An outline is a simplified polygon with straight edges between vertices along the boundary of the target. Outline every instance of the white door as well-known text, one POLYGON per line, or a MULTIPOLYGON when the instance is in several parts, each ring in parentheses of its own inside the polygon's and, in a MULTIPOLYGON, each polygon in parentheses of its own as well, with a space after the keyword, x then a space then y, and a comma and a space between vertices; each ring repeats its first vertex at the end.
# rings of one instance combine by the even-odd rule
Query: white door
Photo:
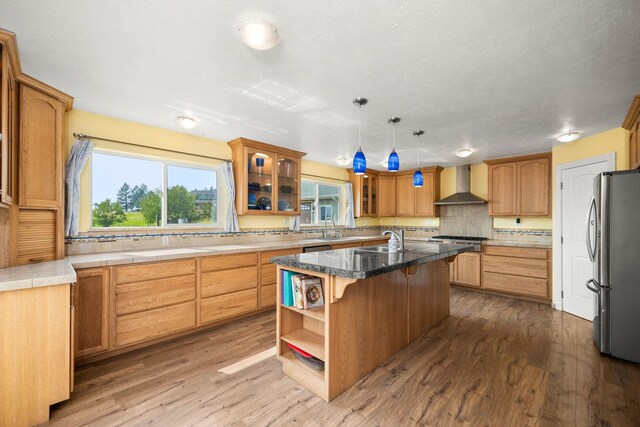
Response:
POLYGON ((562 262, 562 289, 563 295, 562 304, 563 310, 591 321, 595 317, 594 304, 594 294, 586 288, 585 282, 593 277, 593 266, 589 258, 586 247, 586 218, 590 200, 593 195, 593 180, 596 175, 602 172, 613 169, 610 162, 606 160, 601 160, 596 162, 583 164, 579 166, 565 168, 561 170, 561 212, 562 262))

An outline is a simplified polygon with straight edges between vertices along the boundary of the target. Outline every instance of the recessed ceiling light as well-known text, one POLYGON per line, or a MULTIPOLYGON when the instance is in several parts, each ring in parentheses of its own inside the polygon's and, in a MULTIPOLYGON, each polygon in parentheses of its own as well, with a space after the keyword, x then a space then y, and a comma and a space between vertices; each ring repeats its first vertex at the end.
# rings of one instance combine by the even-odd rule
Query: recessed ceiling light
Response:
POLYGON ((581 132, 576 131, 572 131, 560 135, 556 137, 557 141, 562 142, 564 143, 573 141, 579 139, 581 135, 581 132))
POLYGON ((242 42, 246 45, 256 50, 267 50, 276 46, 280 40, 279 34, 275 26, 269 23, 261 21, 248 21, 239 25, 238 28, 242 42))
POLYGON ((180 116, 176 118, 176 120, 177 124, 181 127, 186 129, 190 129, 196 126, 197 122, 192 118, 184 116, 180 116))
POLYGON ((461 149, 455 152, 458 157, 463 157, 461 158, 467 157, 471 155, 473 151, 469 148, 464 148, 466 149, 461 149))
POLYGON ((344 157, 339 157, 335 159, 335 161, 336 163, 341 166, 346 166, 350 164, 351 163, 351 159, 344 157))

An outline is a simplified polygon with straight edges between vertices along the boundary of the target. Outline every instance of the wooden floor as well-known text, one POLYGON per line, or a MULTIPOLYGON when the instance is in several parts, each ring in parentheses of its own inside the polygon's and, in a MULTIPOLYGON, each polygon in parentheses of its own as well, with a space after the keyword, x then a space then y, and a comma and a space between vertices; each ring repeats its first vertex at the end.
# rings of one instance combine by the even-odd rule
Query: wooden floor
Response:
POLYGON ((209 425, 310 425, 432 425, 513 426, 536 425, 580 426, 597 425, 625 426, 640 425, 640 366, 600 356, 592 343, 590 323, 544 305, 457 289, 452 289, 452 315, 441 324, 414 342, 328 405, 282 374, 279 362, 273 357, 232 375, 220 373, 219 369, 272 347, 275 339, 275 313, 261 314, 240 322, 80 368, 76 374, 76 390, 71 399, 52 410, 51 425, 209 425))

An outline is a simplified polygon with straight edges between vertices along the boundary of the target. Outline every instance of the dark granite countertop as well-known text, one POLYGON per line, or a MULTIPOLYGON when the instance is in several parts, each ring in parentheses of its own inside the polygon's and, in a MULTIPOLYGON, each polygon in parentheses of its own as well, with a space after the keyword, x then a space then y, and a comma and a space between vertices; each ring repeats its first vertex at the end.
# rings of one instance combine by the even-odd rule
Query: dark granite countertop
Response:
POLYGON ((376 248, 386 248, 386 246, 375 246, 324 251, 271 258, 270 261, 278 265, 343 277, 358 279, 364 279, 405 268, 452 256, 472 250, 472 246, 457 244, 429 243, 413 243, 407 244, 408 250, 396 253, 380 252, 375 252, 376 248))

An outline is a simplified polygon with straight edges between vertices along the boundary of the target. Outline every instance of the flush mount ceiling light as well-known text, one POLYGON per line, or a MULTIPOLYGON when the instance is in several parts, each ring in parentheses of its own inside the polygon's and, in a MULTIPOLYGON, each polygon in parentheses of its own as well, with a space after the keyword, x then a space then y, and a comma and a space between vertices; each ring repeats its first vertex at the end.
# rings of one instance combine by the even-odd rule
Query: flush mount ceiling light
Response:
POLYGON ((362 112, 362 106, 366 104, 369 101, 365 98, 357 98, 353 100, 353 104, 359 106, 360 115, 360 119, 358 125, 358 140, 359 146, 358 150, 354 156, 353 161, 353 168, 354 174, 359 175, 363 175, 366 170, 366 158, 361 148, 361 134, 362 112))
POLYGON ((580 132, 576 131, 572 131, 560 135, 556 137, 556 140, 563 143, 570 142, 571 142, 580 138, 581 134, 580 132))
POLYGON ((335 159, 335 161, 336 163, 341 166, 347 166, 351 161, 351 160, 345 157, 339 157, 335 159))
POLYGON ((466 148, 456 151, 456 155, 463 158, 467 157, 471 155, 473 151, 469 148, 466 148))
POLYGON ((249 47, 261 51, 268 50, 276 46, 280 40, 279 34, 275 26, 270 23, 261 21, 248 21, 239 25, 238 29, 242 42, 249 47))
POLYGON ((420 146, 419 139, 420 135, 424 134, 424 130, 417 130, 412 133, 417 137, 418 144, 417 142, 418 149, 417 158, 417 167, 414 173, 413 178, 413 187, 419 188, 423 186, 424 180, 423 174, 420 170, 420 159, 419 161, 420 153, 420 146))
POLYGON ((399 157, 396 152, 395 145, 395 126, 401 119, 397 117, 392 117, 387 120, 392 125, 393 133, 393 148, 388 158, 387 165, 389 172, 397 172, 399 169, 399 157))
POLYGON ((176 123, 181 127, 186 129, 190 129, 195 127, 197 123, 194 119, 186 116, 180 116, 176 118, 176 123))

